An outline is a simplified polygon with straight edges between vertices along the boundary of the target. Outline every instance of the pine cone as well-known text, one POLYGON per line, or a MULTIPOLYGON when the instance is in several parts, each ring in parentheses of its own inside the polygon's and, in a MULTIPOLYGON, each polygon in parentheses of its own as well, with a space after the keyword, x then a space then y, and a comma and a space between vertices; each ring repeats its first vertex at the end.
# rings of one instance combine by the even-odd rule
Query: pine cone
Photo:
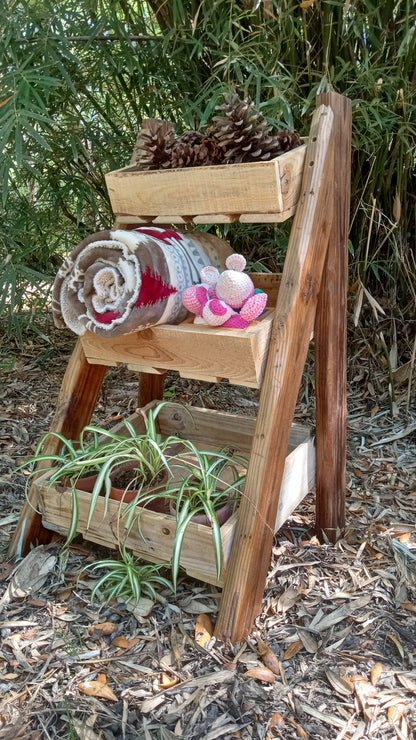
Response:
POLYGON ((196 131, 187 131, 176 140, 172 148, 171 165, 173 169, 178 168, 202 166, 206 166, 221 163, 223 159, 223 152, 214 138, 196 131))
POLYGON ((250 153, 259 151, 258 141, 268 136, 270 128, 253 109, 253 103, 247 100, 241 100, 237 94, 227 98, 225 103, 215 108, 223 114, 213 117, 214 125, 210 132, 224 152, 224 163, 232 163, 250 160, 250 153))
POLYGON ((299 145, 301 141, 299 135, 288 131, 280 132, 275 135, 271 134, 271 126, 257 113, 253 110, 254 104, 248 100, 241 100, 238 95, 233 95, 222 105, 216 108, 224 113, 213 118, 214 125, 210 132, 211 136, 215 138, 224 152, 224 163, 234 163, 258 161, 267 161, 299 145))
POLYGON ((134 148, 130 164, 132 165, 137 164, 141 170, 152 170, 157 169, 170 168, 172 147, 175 140, 175 126, 172 122, 164 121, 157 119, 144 119, 140 132, 134 148))
POLYGON ((277 133, 274 137, 278 139, 283 153, 300 146, 302 144, 302 140, 300 136, 297 132, 293 132, 289 130, 285 130, 277 133))

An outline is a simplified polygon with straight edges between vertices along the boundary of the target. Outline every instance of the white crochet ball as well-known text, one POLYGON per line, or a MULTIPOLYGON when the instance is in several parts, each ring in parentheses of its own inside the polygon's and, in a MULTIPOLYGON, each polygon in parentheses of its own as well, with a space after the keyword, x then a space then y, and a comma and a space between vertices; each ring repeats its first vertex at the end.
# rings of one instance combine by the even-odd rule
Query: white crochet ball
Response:
POLYGON ((216 285, 216 292, 218 297, 223 300, 234 309, 240 308, 245 302, 254 292, 254 288, 253 283, 248 274, 232 270, 228 270, 221 274, 216 285))

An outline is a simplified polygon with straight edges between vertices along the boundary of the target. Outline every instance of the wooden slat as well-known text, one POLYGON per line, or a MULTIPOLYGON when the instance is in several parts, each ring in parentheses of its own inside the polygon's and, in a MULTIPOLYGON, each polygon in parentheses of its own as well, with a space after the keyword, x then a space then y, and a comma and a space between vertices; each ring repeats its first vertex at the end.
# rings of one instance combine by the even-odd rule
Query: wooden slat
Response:
POLYGON ((317 463, 316 524, 319 535, 324 532, 331 541, 336 541, 337 531, 342 531, 345 525, 347 382, 347 296, 348 274, 348 242, 350 199, 351 161, 351 101, 335 92, 318 96, 318 102, 331 106, 335 115, 333 135, 334 139, 334 181, 336 194, 333 223, 330 235, 327 257, 319 296, 315 326, 316 389, 316 426, 317 432, 316 445, 317 463))
POLYGON ((268 162, 257 162, 242 164, 143 172, 131 167, 106 174, 106 182, 113 209, 118 216, 131 215, 173 216, 185 214, 195 216, 203 214, 238 214, 247 212, 266 213, 285 211, 292 207, 298 200, 306 147, 304 145, 268 162))
POLYGON ((297 205, 295 205, 290 208, 279 213, 244 213, 240 215, 239 220, 242 223, 281 223, 289 219, 295 214, 297 205))
POLYGON ((152 374, 141 372, 139 381, 138 404, 139 407, 143 407, 152 401, 156 400, 158 401, 163 400, 164 393, 165 373, 152 374))
MULTIPOLYGON (((104 518, 104 497, 98 499, 96 509, 89 528, 87 530, 87 521, 91 498, 90 494, 78 490, 79 517, 77 530, 85 539, 107 547, 118 548, 118 537, 139 557, 156 562, 169 562, 171 558, 177 520, 173 516, 155 513, 149 510, 142 510, 140 517, 141 536, 136 526, 127 537, 120 514, 125 505, 109 500, 108 513, 104 518)), ((211 529, 202 525, 191 523, 188 527, 184 539, 180 564, 187 570, 189 566, 200 573, 202 578, 208 582, 222 585, 222 580, 218 582, 216 576, 216 564, 211 529)), ((62 533, 68 532, 70 526, 72 506, 72 492, 68 489, 61 491, 47 485, 41 485, 43 479, 36 484, 37 497, 44 512, 45 523, 62 533)), ((224 546, 224 554, 228 558, 234 533, 236 516, 221 527, 224 546)))
POLYGON ((153 216, 135 215, 117 215, 112 228, 115 229, 131 227, 137 226, 141 226, 145 224, 149 224, 153 222, 154 218, 153 216))
MULTIPOLYGON (((279 497, 279 501, 274 530, 275 532, 281 528, 292 513, 299 505, 303 499, 315 486, 316 474, 316 458, 314 441, 310 439, 298 445, 298 446, 287 455, 285 463, 283 478, 279 497)), ((293 429, 292 425, 291 439, 293 439, 292 435, 293 429)))
POLYGON ((215 635, 235 642, 247 636, 260 609, 269 565, 280 492, 291 426, 313 326, 318 295, 332 218, 333 181, 333 151, 331 141, 333 114, 330 108, 322 105, 313 116, 300 199, 292 228, 279 292, 257 422, 244 495, 240 508, 238 524, 225 582, 215 635))
POLYGON ((226 214, 216 213, 214 214, 203 214, 193 217, 193 223, 197 225, 200 224, 211 224, 232 223, 239 220, 238 214, 226 214))
POLYGON ((142 368, 176 370, 191 377, 224 377, 232 383, 244 385, 260 386, 267 356, 268 343, 273 317, 272 312, 268 312, 262 318, 243 330, 210 327, 205 325, 195 324, 191 320, 178 326, 172 325, 156 326, 139 332, 118 337, 107 337, 103 338, 88 332, 82 336, 81 341, 88 361, 94 364, 105 362, 110 365, 117 365, 121 363, 142 368))
POLYGON ((153 218, 153 224, 186 224, 192 222, 192 217, 180 215, 160 215, 153 218))
MULTIPOLYGON (((172 434, 183 438, 190 439, 200 448, 215 450, 227 446, 247 456, 250 454, 256 427, 256 418, 215 410, 168 402, 160 411, 157 418, 158 431, 165 437, 172 434)), ((294 423, 291 428, 288 450, 288 455, 311 439, 311 430, 307 425, 294 423)), ((127 418, 138 433, 143 433, 144 425, 142 413, 135 412, 127 418)), ((124 423, 120 422, 112 428, 115 433, 121 433, 125 428, 124 423)), ((153 401, 141 410, 145 413, 155 405, 153 401)))
MULTIPOLYGON (((80 341, 78 340, 66 370, 60 391, 53 421, 51 431, 59 432, 69 438, 76 440, 79 436, 82 429, 90 420, 96 404, 107 367, 88 364, 83 351, 80 341)), ((25 503, 9 548, 9 556, 14 557, 26 554, 31 544, 36 542, 44 544, 50 540, 51 534, 43 527, 40 515, 36 511, 36 495, 33 484, 28 493, 28 499, 25 503)), ((44 454, 53 454, 57 452, 61 445, 60 441, 52 437, 44 449, 44 454)), ((43 470, 47 467, 46 463, 42 463, 43 470)))

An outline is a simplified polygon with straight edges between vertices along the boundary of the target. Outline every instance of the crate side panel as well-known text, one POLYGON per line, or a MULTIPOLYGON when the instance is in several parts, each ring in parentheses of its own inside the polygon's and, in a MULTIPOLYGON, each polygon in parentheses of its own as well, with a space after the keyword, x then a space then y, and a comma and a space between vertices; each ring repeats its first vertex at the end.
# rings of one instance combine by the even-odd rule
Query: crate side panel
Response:
POLYGON ((112 172, 106 175, 106 183, 113 209, 117 215, 180 215, 191 216, 208 213, 238 214, 249 211, 258 212, 280 212, 284 208, 281 194, 278 159, 273 161, 235 165, 191 168, 178 170, 140 172, 128 170, 112 172))
MULTIPOLYGON (((134 526, 128 535, 121 515, 124 505, 109 500, 107 516, 104 512, 104 500, 99 500, 90 525, 87 529, 87 522, 91 495, 78 490, 79 511, 78 532, 86 539, 107 547, 117 548, 117 541, 124 541, 126 546, 139 556, 154 562, 171 562, 176 523, 175 517, 137 508, 140 512, 139 526, 134 526)), ((202 525, 190 523, 184 538, 180 562, 183 568, 196 570, 205 576, 209 582, 217 583, 215 554, 210 528, 202 525)), ((48 527, 63 532, 69 531, 72 507, 72 493, 67 489, 62 490, 39 484, 37 489, 44 520, 48 527)), ((232 519, 222 526, 224 552, 229 556, 237 518, 234 514, 232 519)))
POLYGON ((124 364, 159 369, 176 370, 192 377, 193 370, 200 377, 205 375, 228 378, 230 382, 243 385, 247 383, 258 387, 260 371, 264 363, 264 356, 272 327, 273 312, 268 312, 261 321, 256 322, 245 330, 219 329, 185 322, 179 326, 168 325, 158 326, 138 332, 113 338, 102 338, 87 331, 81 338, 83 349, 89 362, 93 364, 103 362, 110 364, 124 364), (263 354, 253 353, 251 337, 252 332, 264 334, 263 354))
MULTIPOLYGON (((161 434, 165 437, 171 434, 193 441, 201 449, 209 449, 214 451, 228 445, 244 455, 249 455, 256 426, 256 418, 222 411, 179 404, 173 402, 166 404, 159 414, 157 419, 161 434)), ((311 428, 306 425, 295 423, 292 425, 288 451, 288 455, 298 446, 311 439, 311 428)), ((135 413, 128 417, 134 428, 141 428, 142 416, 135 413)), ((121 429, 121 425, 115 427, 116 432, 121 429)), ((158 403, 154 401, 149 407, 158 403)))
POLYGON ((280 186, 282 197, 283 209, 281 210, 290 212, 296 205, 299 200, 305 160, 306 150, 306 145, 293 150, 284 155, 279 158, 279 168, 280 186))
POLYGON ((316 458, 314 442, 311 439, 298 445, 286 458, 282 482, 277 515, 275 526, 275 532, 284 524, 303 499, 315 487, 316 469, 316 458))

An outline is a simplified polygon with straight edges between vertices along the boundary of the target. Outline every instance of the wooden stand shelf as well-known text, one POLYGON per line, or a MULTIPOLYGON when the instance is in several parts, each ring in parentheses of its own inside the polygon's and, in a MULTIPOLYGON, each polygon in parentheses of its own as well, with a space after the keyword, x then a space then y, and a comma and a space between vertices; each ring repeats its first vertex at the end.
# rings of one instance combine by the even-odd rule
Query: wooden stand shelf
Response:
POLYGON ((132 220, 144 222, 179 223, 193 222, 197 224, 234 221, 241 220, 261 219, 266 221, 270 218, 277 222, 284 220, 292 215, 299 197, 307 145, 303 145, 271 161, 254 163, 191 168, 180 170, 151 171, 143 172, 133 165, 106 175, 106 182, 114 211, 120 219, 119 223, 128 223, 132 220))
MULTIPOLYGON (((279 222, 295 214, 282 276, 258 276, 270 298, 270 307, 263 319, 244 331, 197 327, 188 322, 180 326, 160 326, 115 340, 101 339, 87 333, 77 344, 64 377, 52 429, 76 440, 84 426, 90 421, 107 367, 125 364, 140 372, 139 406, 163 397, 164 372, 175 368, 184 376, 213 381, 226 377, 233 383, 262 388, 257 420, 191 408, 193 429, 187 429, 187 414, 169 411, 159 415, 161 433, 188 434, 197 443, 214 448, 230 443, 249 454, 247 478, 238 513, 224 526, 225 562, 222 595, 215 636, 237 642, 248 635, 261 608, 275 529, 284 522, 316 480, 316 527, 333 540, 344 526, 346 434, 346 304, 350 177, 351 101, 335 93, 319 95, 307 144, 271 162, 176 171, 140 173, 129 167, 106 176, 116 218, 115 228, 131 228, 145 221, 154 223, 279 222), (315 447, 308 433, 292 425, 310 338, 314 335, 316 358, 316 475, 315 470, 315 447)), ((52 530, 68 530, 72 496, 69 491, 48 491, 44 477, 34 481, 9 550, 12 555, 25 553, 33 542, 48 542, 52 530), (33 509, 39 501, 44 517, 33 509)), ((137 533, 127 543, 134 551, 153 561, 170 559, 174 518, 142 511, 147 545, 137 533)), ((198 527, 190 532, 181 562, 190 575, 215 583, 214 559, 209 544, 200 548, 206 533, 198 527)), ((85 530, 88 495, 80 496, 80 531, 88 539, 105 544, 114 543, 114 526, 120 507, 113 504, 106 519, 85 530)), ((47 452, 53 452, 60 441, 52 438, 47 452)))

